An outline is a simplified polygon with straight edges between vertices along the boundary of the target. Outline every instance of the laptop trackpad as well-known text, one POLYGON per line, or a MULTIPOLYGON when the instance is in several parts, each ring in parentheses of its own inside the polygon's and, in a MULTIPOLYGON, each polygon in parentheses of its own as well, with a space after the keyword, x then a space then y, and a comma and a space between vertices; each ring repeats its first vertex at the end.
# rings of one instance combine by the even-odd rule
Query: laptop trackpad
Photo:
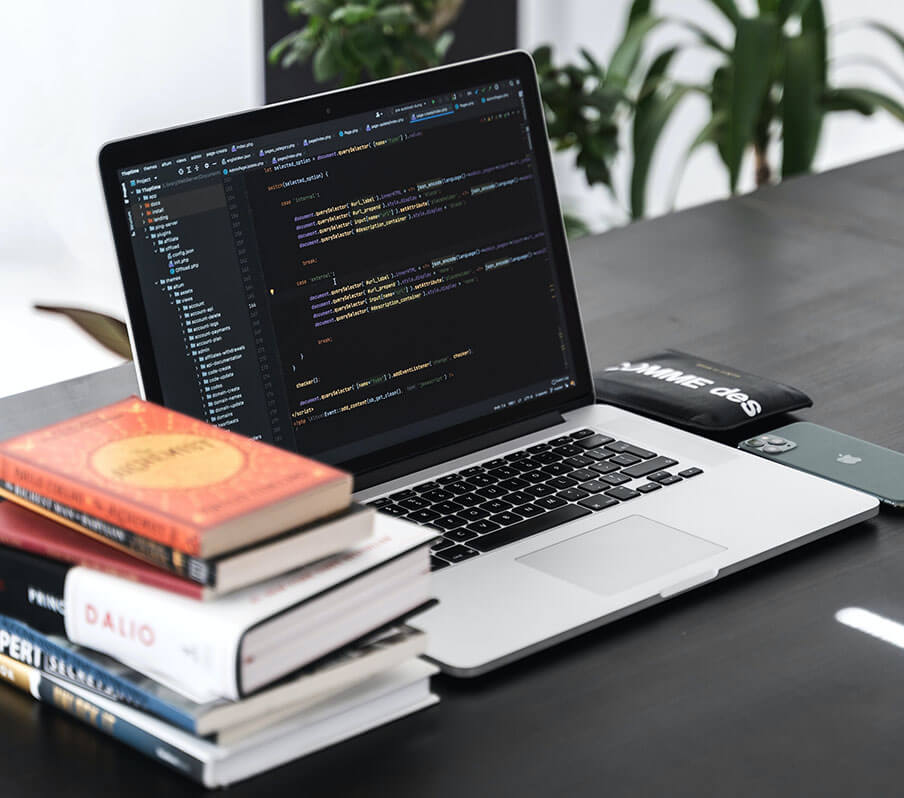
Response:
POLYGON ((518 558, 519 562, 598 594, 611 595, 723 551, 724 547, 644 517, 635 515, 589 531, 543 549, 518 558))

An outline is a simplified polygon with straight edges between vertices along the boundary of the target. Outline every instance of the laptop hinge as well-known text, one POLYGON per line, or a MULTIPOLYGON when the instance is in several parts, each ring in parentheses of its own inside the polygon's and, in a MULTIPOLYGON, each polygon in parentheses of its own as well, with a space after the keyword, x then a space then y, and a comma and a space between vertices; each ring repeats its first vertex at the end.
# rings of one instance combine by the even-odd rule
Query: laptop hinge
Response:
POLYGON ((466 455, 564 422, 565 420, 560 412, 555 411, 517 423, 400 461, 357 476, 355 480, 354 489, 358 491, 466 455))

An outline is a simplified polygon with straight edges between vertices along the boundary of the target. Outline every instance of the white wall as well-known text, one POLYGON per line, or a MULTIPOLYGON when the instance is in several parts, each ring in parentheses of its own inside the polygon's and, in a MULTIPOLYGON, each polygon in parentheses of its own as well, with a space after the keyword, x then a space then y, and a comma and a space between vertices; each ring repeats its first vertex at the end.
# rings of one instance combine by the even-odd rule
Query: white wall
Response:
POLYGON ((150 3, 98 0, 70 3, 31 0, 4 4, 0 38, 0 334, 5 342, 0 362, 0 396, 118 363, 67 321, 31 311, 33 301, 80 305, 124 316, 118 277, 95 161, 99 147, 110 139, 260 104, 263 100, 259 0, 156 0, 150 3))
MULTIPOLYGON (((529 50, 545 42, 554 42, 557 62, 576 58, 582 45, 606 63, 622 33, 630 0, 558 0, 520 0, 520 44, 529 50)), ((854 54, 866 55, 893 65, 904 79, 904 54, 877 33, 851 30, 849 21, 866 18, 878 19, 904 33, 904 4, 897 0, 824 0, 828 21, 836 30, 831 39, 831 80, 838 85, 863 85, 881 89, 904 101, 904 87, 873 67, 851 61, 854 54)), ((879 113, 868 119, 855 114, 834 114, 827 121, 815 163, 818 171, 904 148, 904 126, 886 114, 879 113)), ((704 99, 693 97, 677 112, 665 132, 655 156, 648 199, 649 210, 653 215, 670 210, 674 177, 688 147, 708 117, 704 99)), ((560 156, 556 164, 560 187, 568 207, 578 210, 597 230, 626 219, 626 210, 614 203, 604 188, 588 189, 581 173, 573 168, 570 156, 560 156)), ((692 158, 677 194, 676 207, 681 208, 726 196, 728 189, 726 173, 713 148, 705 146, 692 158)), ((665 16, 683 16, 720 33, 724 43, 731 43, 731 27, 707 0, 661 0, 653 5, 665 16)), ((691 81, 709 78, 715 61, 710 53, 696 49, 683 55, 675 65, 678 75, 691 81)), ((626 202, 631 159, 621 156, 615 168, 615 180, 620 200, 626 202)), ((674 30, 664 30, 656 34, 658 43, 690 37, 674 30)), ((753 186, 752 164, 747 162, 740 189, 749 191, 753 186)), ((753 0, 739 0, 740 7, 751 10, 753 0)))

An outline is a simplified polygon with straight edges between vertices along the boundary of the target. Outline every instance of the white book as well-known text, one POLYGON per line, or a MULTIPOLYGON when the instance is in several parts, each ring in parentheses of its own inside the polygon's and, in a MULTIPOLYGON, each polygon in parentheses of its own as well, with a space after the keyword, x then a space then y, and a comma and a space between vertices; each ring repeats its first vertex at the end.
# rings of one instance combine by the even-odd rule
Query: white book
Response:
POLYGON ((296 715, 373 676, 419 656, 426 650, 426 635, 411 628, 391 629, 361 647, 356 646, 313 667, 312 671, 305 671, 303 676, 280 682, 239 702, 217 701, 199 720, 197 736, 206 736, 220 744, 233 744, 286 718, 296 715))
POLYGON ((220 697, 237 700, 427 603, 430 597, 428 544, 437 533, 393 517, 377 515, 372 536, 355 547, 289 573, 205 603, 97 571, 73 569, 67 577, 64 596, 66 634, 70 641, 107 654, 200 703, 220 697))
POLYGON ((429 679, 438 669, 420 660, 412 660, 373 677, 308 710, 295 715, 234 744, 215 744, 176 728, 155 717, 103 697, 51 675, 34 673, 32 690, 36 697, 53 704, 209 788, 223 787, 261 773, 436 703, 438 699, 429 690, 429 679))

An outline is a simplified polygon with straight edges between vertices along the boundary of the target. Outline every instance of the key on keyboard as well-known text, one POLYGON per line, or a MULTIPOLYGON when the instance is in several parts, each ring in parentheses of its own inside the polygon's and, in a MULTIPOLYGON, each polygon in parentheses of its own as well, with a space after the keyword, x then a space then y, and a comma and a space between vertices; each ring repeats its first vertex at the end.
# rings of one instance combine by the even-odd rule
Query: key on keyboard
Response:
POLYGON ((438 529, 443 535, 431 545, 431 570, 439 570, 570 521, 606 510, 703 473, 702 469, 688 466, 675 475, 672 470, 678 461, 586 427, 429 481, 369 502, 376 510, 438 529))

